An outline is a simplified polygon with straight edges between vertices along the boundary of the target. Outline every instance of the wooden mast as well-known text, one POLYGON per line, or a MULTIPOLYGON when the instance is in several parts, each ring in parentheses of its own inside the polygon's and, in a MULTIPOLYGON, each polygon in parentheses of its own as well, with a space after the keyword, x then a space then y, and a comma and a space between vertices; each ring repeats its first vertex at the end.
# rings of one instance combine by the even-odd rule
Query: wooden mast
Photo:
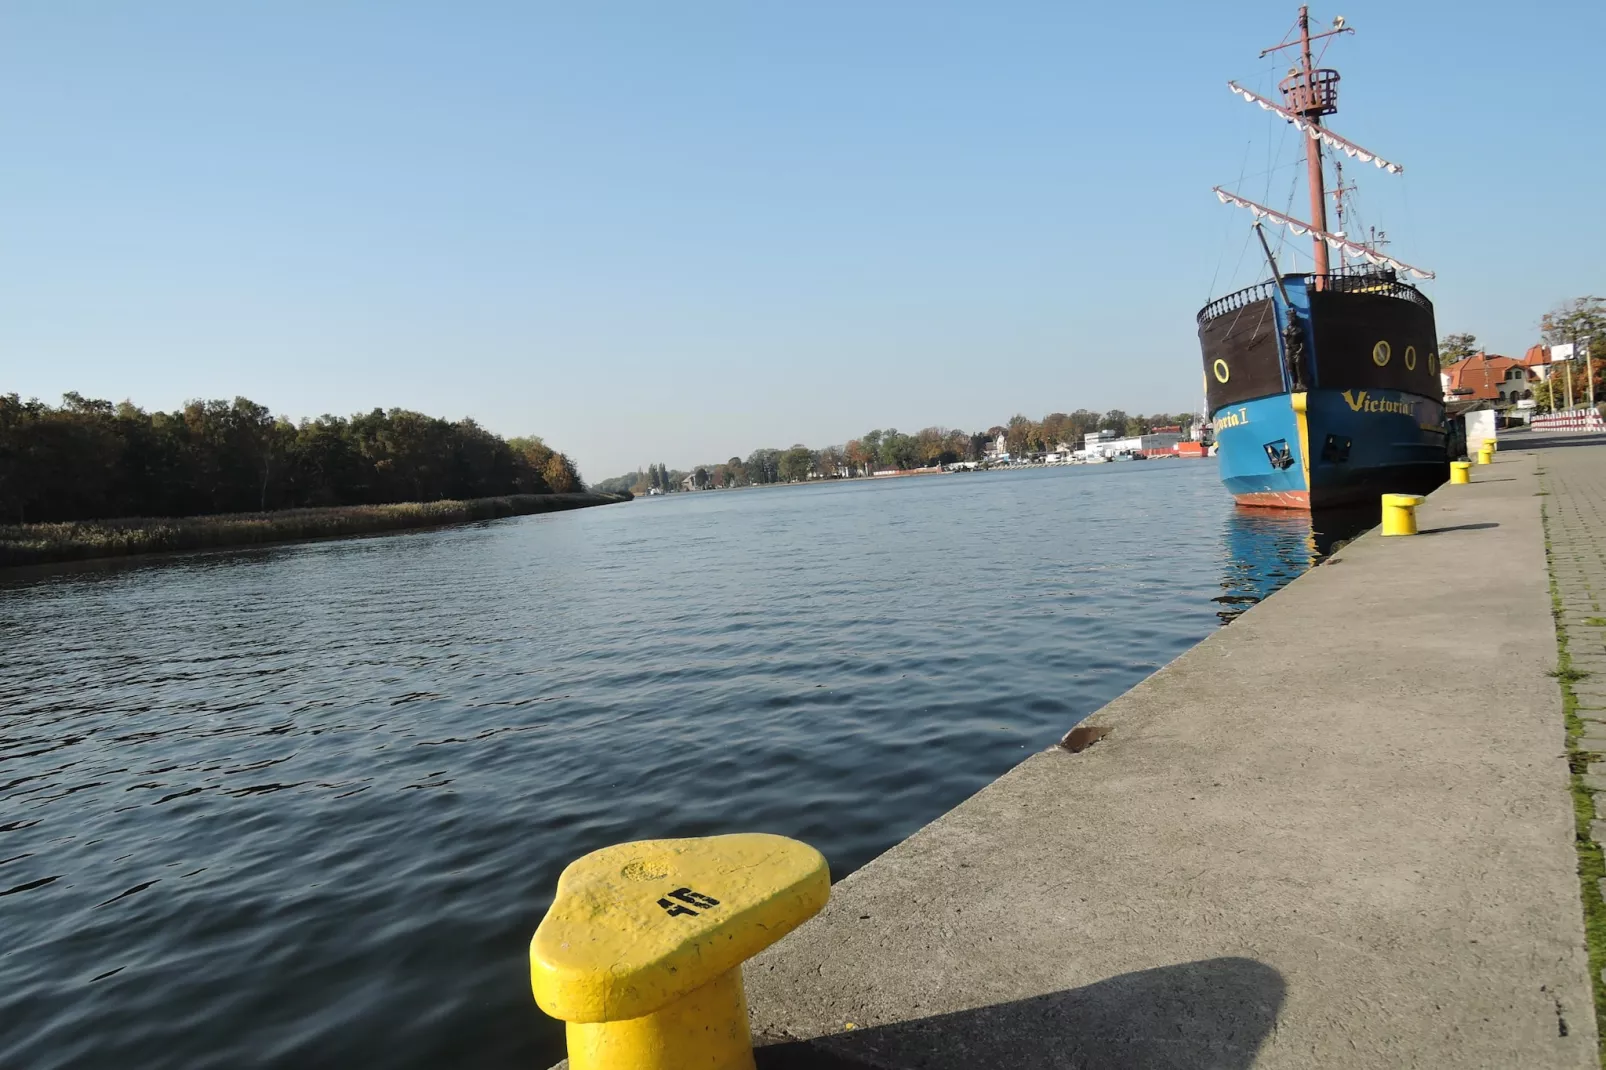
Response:
MULTIPOLYGON (((1321 149, 1323 142, 1336 151, 1397 175, 1404 168, 1327 129, 1319 120, 1337 111, 1338 70, 1316 66, 1311 47, 1314 42, 1353 32, 1342 16, 1334 18, 1331 29, 1311 34, 1308 7, 1301 5, 1297 22, 1298 39, 1290 32, 1280 44, 1261 50, 1260 58, 1297 46, 1300 51, 1299 66, 1291 67, 1279 86, 1284 101, 1280 105, 1229 80, 1227 86, 1234 94, 1291 122, 1306 139, 1310 212, 1310 221, 1299 220, 1218 187, 1212 187, 1219 200, 1249 209, 1257 219, 1271 219, 1300 236, 1312 236, 1315 262, 1314 289, 1326 289, 1330 270, 1330 248, 1340 250, 1341 266, 1344 256, 1397 271, 1409 272, 1422 279, 1433 278, 1433 273, 1404 263, 1381 252, 1375 237, 1373 244, 1351 241, 1345 234, 1329 232, 1321 149)), ((1340 169, 1334 195, 1340 200, 1347 190, 1340 169)), ((1341 199, 1336 211, 1341 229, 1345 221, 1341 199)))
MULTIPOLYGON (((1321 163, 1321 141, 1319 137, 1306 137, 1306 143, 1311 219, 1318 229, 1325 232, 1328 228, 1323 173, 1321 163)), ((1309 25, 1308 6, 1301 6, 1299 14, 1303 81, 1308 95, 1307 106, 1319 100, 1314 75, 1309 25)), ((1330 270, 1328 246, 1319 236, 1313 239, 1316 281, 1316 288, 1321 289, 1330 270)), ((1322 111, 1318 110, 1313 114, 1307 114, 1308 121, 1319 127, 1322 111)))
MULTIPOLYGON (((1280 84, 1285 104, 1284 114, 1298 117, 1298 121, 1309 125, 1300 131, 1308 135, 1306 146, 1311 223, 1316 231, 1325 233, 1327 229, 1326 195, 1322 167, 1322 139, 1328 135, 1321 125, 1321 117, 1336 112, 1338 71, 1328 68, 1317 68, 1312 53, 1312 42, 1337 35, 1354 32, 1345 26, 1343 17, 1335 19, 1332 29, 1313 35, 1311 31, 1308 5, 1299 8, 1298 24, 1299 63, 1280 84)), ((1313 238, 1316 288, 1321 289, 1330 270, 1329 251, 1322 238, 1313 238)), ((1283 44, 1261 51, 1261 57, 1295 46, 1296 42, 1286 39, 1283 44)))

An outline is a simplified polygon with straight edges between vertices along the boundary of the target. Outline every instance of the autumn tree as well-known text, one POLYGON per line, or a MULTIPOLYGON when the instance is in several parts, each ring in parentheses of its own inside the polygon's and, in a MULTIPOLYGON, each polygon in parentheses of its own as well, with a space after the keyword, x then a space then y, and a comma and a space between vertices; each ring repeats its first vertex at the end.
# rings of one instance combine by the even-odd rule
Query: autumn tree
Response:
MULTIPOLYGON (((1554 399, 1557 407, 1565 405, 1567 377, 1571 377, 1574 405, 1585 405, 1590 395, 1589 376, 1594 377, 1594 396, 1598 402, 1606 398, 1606 297, 1586 296, 1565 302, 1546 313, 1541 320, 1542 339, 1549 345, 1574 344, 1575 351, 1572 363, 1555 366, 1562 369, 1554 399)), ((1553 370, 1552 379, 1559 378, 1553 370)))
POLYGON ((1005 428, 1006 446, 1012 458, 1019 458, 1027 454, 1030 447, 1028 442, 1035 433, 1040 435, 1036 423, 1022 414, 1016 414, 1009 419, 1005 428))
POLYGON ((860 439, 853 439, 848 442, 844 448, 844 457, 851 470, 856 474, 870 475, 873 458, 872 453, 860 439))

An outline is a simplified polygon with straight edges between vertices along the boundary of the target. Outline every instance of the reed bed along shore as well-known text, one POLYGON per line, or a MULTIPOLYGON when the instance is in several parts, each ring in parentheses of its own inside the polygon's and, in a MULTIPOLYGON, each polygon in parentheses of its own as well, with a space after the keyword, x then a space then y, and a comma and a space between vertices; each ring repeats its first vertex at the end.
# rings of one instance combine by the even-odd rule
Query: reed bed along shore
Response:
POLYGON ((629 495, 576 492, 308 509, 171 518, 137 518, 0 526, 0 566, 34 565, 141 554, 245 546, 426 528, 629 501, 629 495))

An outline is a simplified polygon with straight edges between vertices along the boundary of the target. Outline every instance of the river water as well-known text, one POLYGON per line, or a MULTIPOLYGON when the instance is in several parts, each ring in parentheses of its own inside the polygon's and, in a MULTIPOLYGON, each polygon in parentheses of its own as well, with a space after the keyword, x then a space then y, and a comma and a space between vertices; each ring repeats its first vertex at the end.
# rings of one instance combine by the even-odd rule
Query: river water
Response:
POLYGON ((630 839, 751 830, 791 834, 821 848, 839 878, 942 813, 1310 565, 1320 543, 1304 517, 1236 511, 1205 460, 844 483, 689 495, 421 533, 159 559, 0 580, 0 1067, 543 1067, 562 1055, 562 1027, 539 1014, 529 994, 526 949, 563 865, 593 848, 630 839))

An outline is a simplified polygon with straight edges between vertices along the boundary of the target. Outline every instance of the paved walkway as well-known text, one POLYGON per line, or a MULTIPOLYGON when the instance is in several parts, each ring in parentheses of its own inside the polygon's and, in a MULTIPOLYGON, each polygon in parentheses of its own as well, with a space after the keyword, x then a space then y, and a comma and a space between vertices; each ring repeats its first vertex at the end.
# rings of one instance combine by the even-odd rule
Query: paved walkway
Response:
MULTIPOLYGON (((746 968, 755 1032, 781 1042, 760 1052, 760 1066, 905 1068, 1590 1067, 1597 1065, 1560 694, 1540 505, 1554 509, 1579 667, 1606 654, 1591 616, 1606 590, 1606 491, 1597 450, 1575 446, 1525 452, 1515 439, 1470 487, 1442 487, 1421 510, 1422 537, 1363 537, 1089 718, 1114 730, 1087 751, 1041 753, 836 886, 827 910, 746 968), (1545 464, 1552 491, 1539 495, 1538 464, 1545 464)), ((1579 685, 1606 714, 1606 665, 1579 685)))
POLYGON ((1602 726, 1588 735, 1606 736, 1606 436, 1566 435, 1536 436, 1544 487, 1548 493, 1546 503, 1547 532, 1551 543, 1551 558, 1560 596, 1572 667, 1589 675, 1571 684, 1578 699, 1580 717, 1602 726))

